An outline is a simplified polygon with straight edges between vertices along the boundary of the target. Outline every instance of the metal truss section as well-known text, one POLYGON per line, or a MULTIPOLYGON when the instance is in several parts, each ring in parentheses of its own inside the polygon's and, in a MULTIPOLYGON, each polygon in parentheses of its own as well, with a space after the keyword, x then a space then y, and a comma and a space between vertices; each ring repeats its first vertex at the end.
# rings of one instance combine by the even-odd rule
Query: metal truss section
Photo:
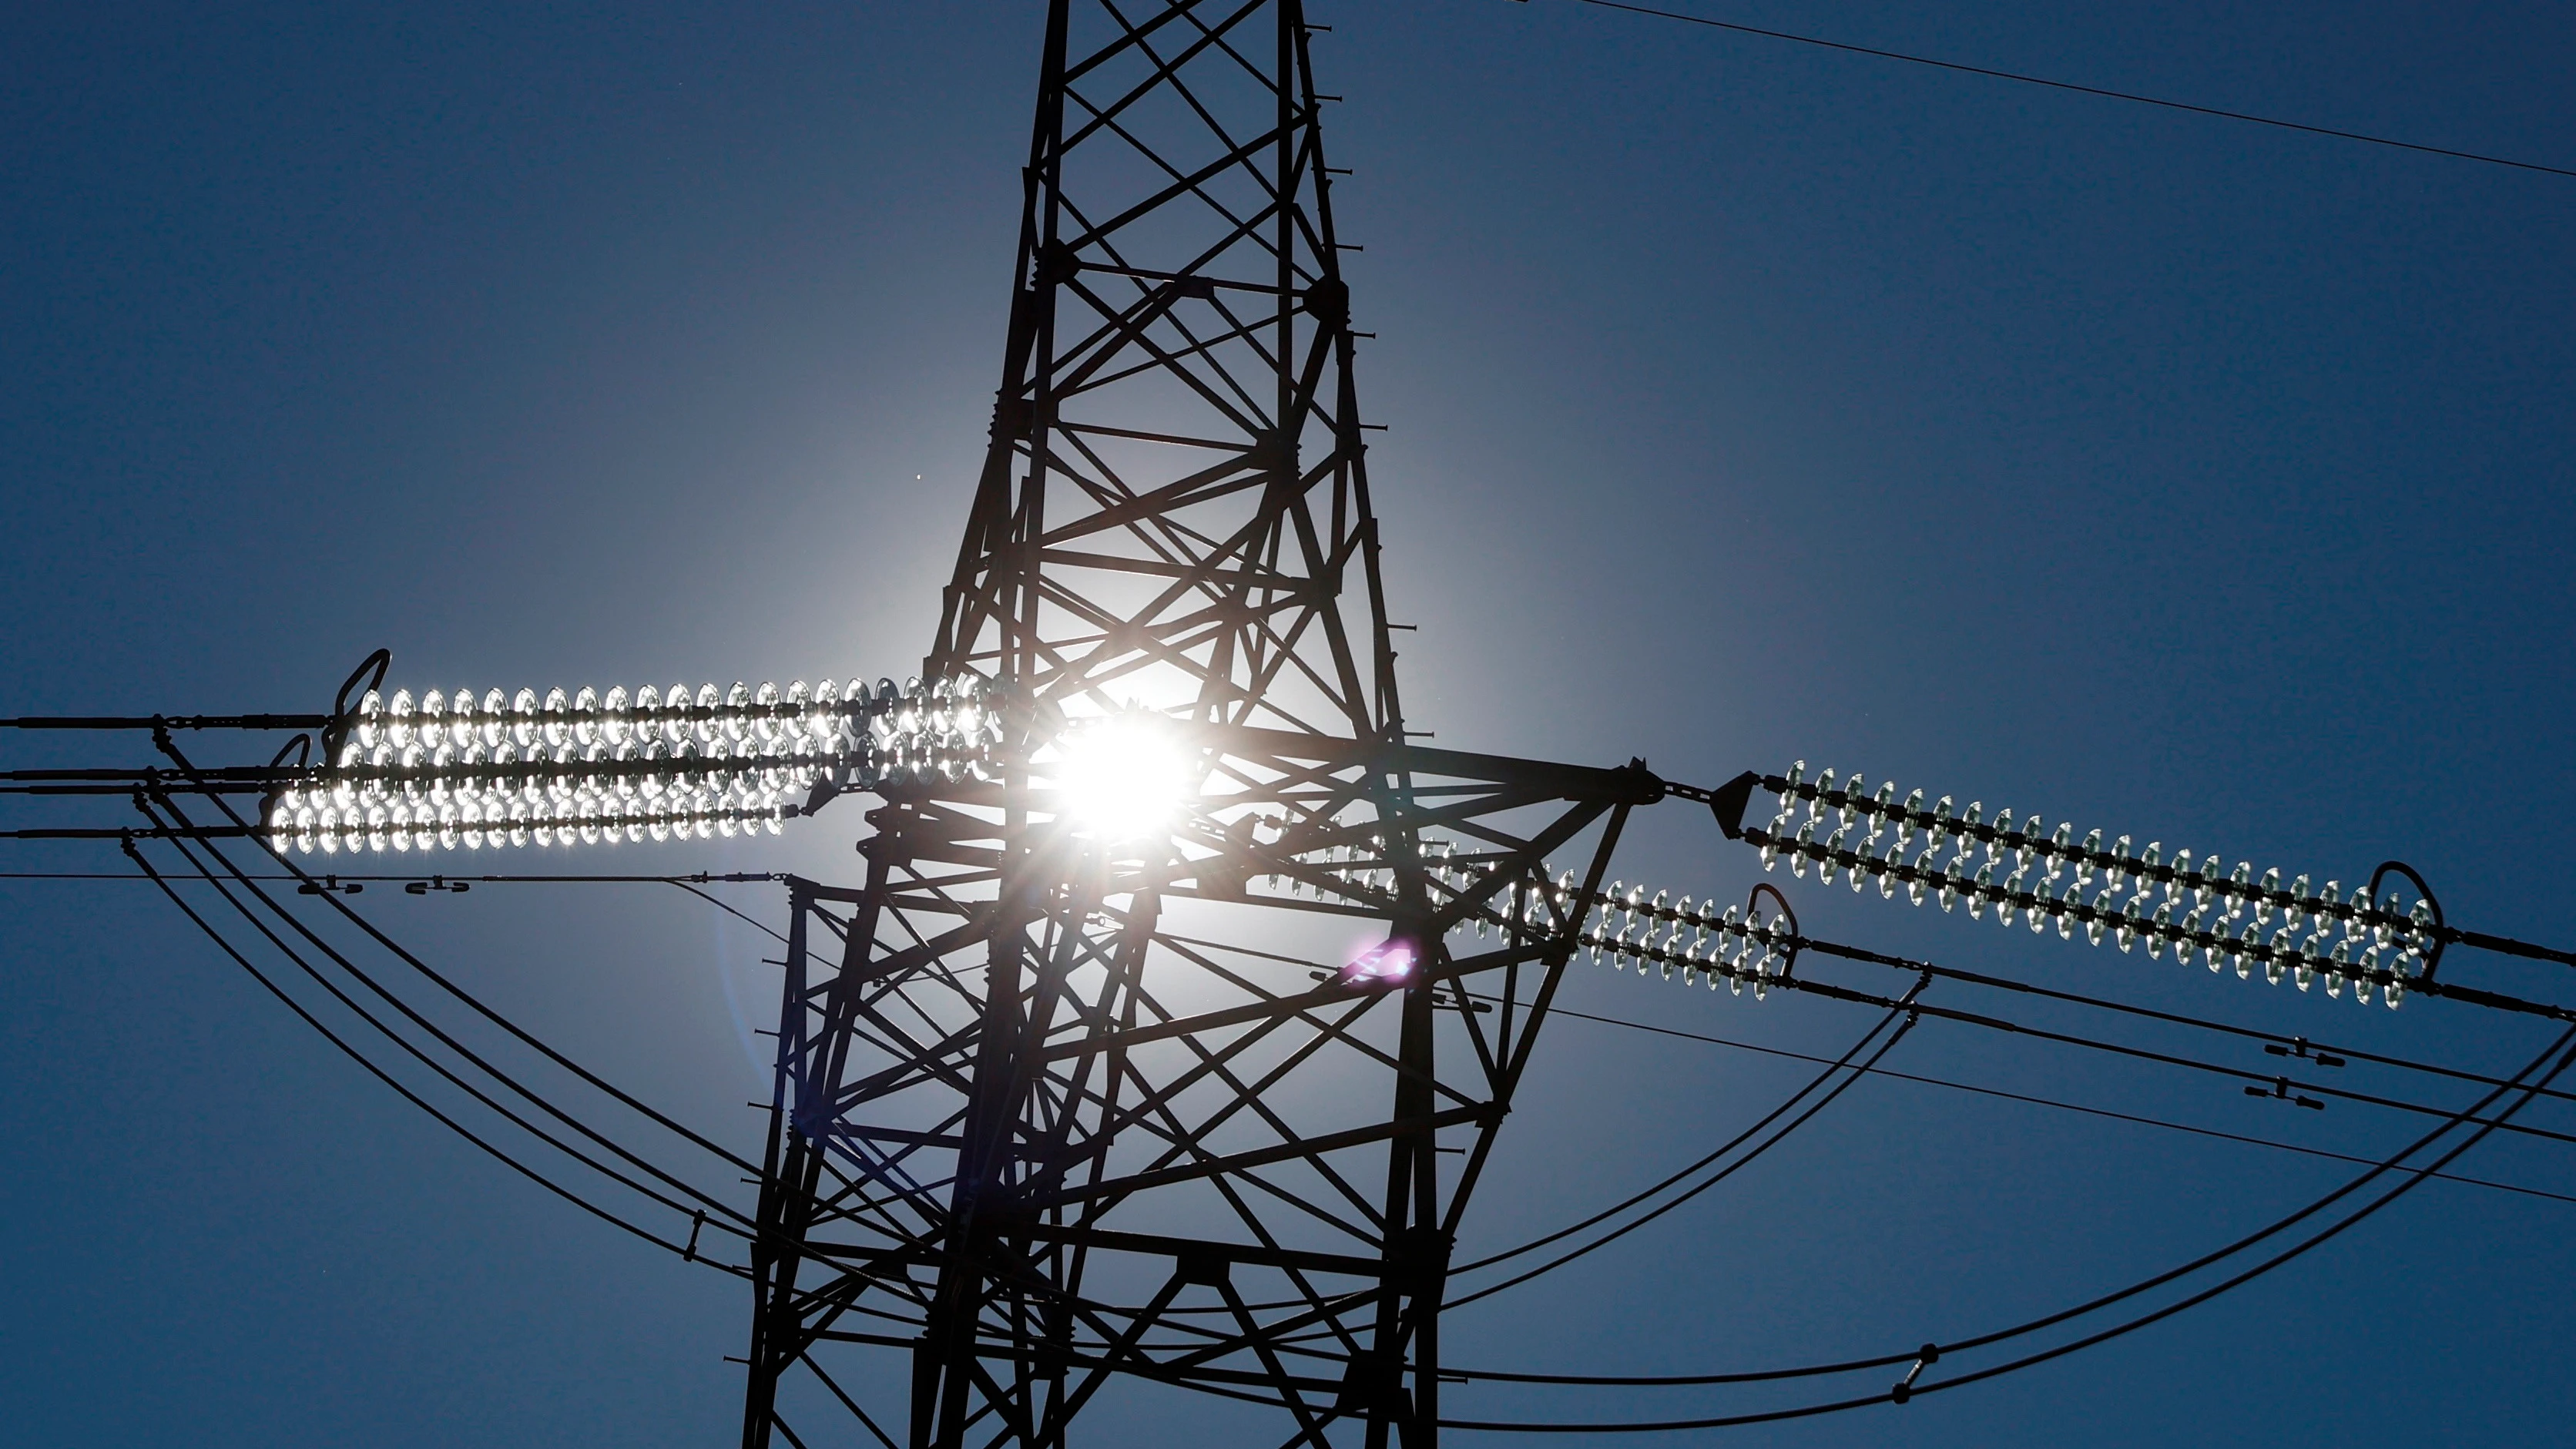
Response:
POLYGON ((1353 338, 1317 115, 1321 104, 1307 61, 1311 36, 1294 1, 1136 7, 1067 0, 1051 6, 1006 355, 986 458, 926 678, 967 670, 1011 678, 1068 709, 1142 700, 1214 721, 1371 737, 1399 728, 1352 367, 1353 338), (1353 589, 1364 599, 1356 629, 1343 610, 1353 589))
POLYGON ((1437 1416, 1438 1316, 1449 1248, 1584 921, 1546 877, 1550 853, 1587 861, 1581 899, 1592 899, 1628 810, 1663 793, 1644 769, 1595 770, 1252 730, 1221 730, 1210 748, 1235 788, 1151 857, 1107 852, 1067 829, 1038 832, 1027 869, 1011 864, 1005 829, 947 799, 896 800, 877 810, 862 888, 795 883, 775 1118, 753 1265, 758 1294, 747 1443, 796 1418, 780 1386, 814 1406, 867 1412, 832 1356, 855 1344, 911 1354, 909 1418, 874 1417, 883 1432, 914 1444, 1063 1444, 1071 1418, 1118 1375, 1274 1406, 1284 1443, 1429 1443, 1437 1416), (1444 871, 1383 867, 1399 898, 1382 908, 1360 904, 1336 849, 1412 839, 1434 827, 1468 843, 1444 871), (1512 922, 1455 956, 1444 938, 1471 919, 1512 922), (1253 873, 1307 884, 1313 899, 1255 894, 1253 873), (1354 937, 1385 948, 1345 960, 1354 937))
POLYGON ((1438 1320, 1449 1246, 1584 920, 1545 875, 1550 852, 1586 862, 1589 899, 1629 810, 1664 793, 1642 766, 1606 771, 1440 751, 1411 743, 1399 705, 1352 372, 1353 344, 1302 8, 1295 0, 1147 5, 1055 0, 1049 9, 1011 320, 988 451, 924 676, 982 675, 1013 705, 992 780, 880 786, 863 886, 798 885, 755 1268, 757 1298, 744 1443, 809 1442, 794 1419, 845 1412, 890 1443, 1055 1445, 1108 1384, 1139 1380, 1269 1406, 1279 1442, 1426 1445, 1437 1436, 1438 1320), (1142 835, 1087 827, 1067 786, 1085 724, 1142 721, 1184 776, 1172 811, 1142 835), (870 1411, 853 1345, 909 1354, 908 1408, 870 1411), (1508 916, 1511 929, 1453 957, 1454 926, 1508 916))

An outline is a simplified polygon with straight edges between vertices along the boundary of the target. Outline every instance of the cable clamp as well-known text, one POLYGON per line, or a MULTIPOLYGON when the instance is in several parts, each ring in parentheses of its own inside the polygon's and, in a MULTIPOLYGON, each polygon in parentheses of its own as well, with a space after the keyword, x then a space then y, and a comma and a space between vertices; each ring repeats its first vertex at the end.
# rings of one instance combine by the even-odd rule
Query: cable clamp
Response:
POLYGON ((1891 1401, 1900 1405, 1908 1402, 1913 1393, 1914 1386, 1925 1368, 1938 1362, 1941 1353, 1936 1344, 1926 1343, 1920 1350, 1917 1358, 1903 1379, 1891 1388, 1891 1401))
POLYGON ((2243 1089, 2245 1095, 2259 1099, 2267 1098, 2294 1102, 2299 1107, 2314 1110, 2323 1110, 2325 1105, 2321 1100, 2292 1091, 2290 1081, 2285 1075, 2274 1079, 2273 1085, 2269 1090, 2258 1086, 2248 1086, 2243 1089))
POLYGON ((2265 1045, 2266 1054, 2311 1060, 2319 1067, 2332 1068, 2346 1066, 2346 1059, 2317 1049, 2302 1036, 2294 1036, 2287 1046, 2275 1043, 2265 1045))

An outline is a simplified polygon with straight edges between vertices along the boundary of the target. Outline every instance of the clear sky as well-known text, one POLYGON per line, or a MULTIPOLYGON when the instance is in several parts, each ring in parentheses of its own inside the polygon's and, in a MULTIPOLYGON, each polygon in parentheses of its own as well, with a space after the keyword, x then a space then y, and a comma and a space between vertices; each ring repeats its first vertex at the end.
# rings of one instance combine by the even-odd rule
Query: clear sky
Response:
MULTIPOLYGON (((1466 748, 1656 768, 1704 784, 1800 759, 2348 881, 2394 855, 2425 871, 2460 924, 2576 939, 2564 844, 2576 408, 2576 180, 2391 151, 1727 35, 1555 0, 1315 0, 1345 236, 1380 500, 1412 722, 1466 748)), ((1033 1, 683 7, 11 6, 0 35, 0 713, 313 708, 378 644, 414 688, 902 675, 927 645, 997 380, 1041 7, 1033 1)), ((516 1180, 358 1073, 138 885, 0 882, 0 1438, 94 1444, 709 1444, 736 1432, 744 1296, 516 1180)), ((1760 1164, 1572 1270, 1458 1313, 1448 1354, 1475 1367, 1688 1374, 1872 1354, 2018 1321, 2216 1246, 2339 1182, 2342 1164, 1898 1081, 1866 1080, 1760 1164)), ((2440 1182, 2233 1297, 2066 1362, 1911 1405, 1735 1436, 1749 1445, 2549 1442, 2570 1418, 2576 1204, 2440 1182)), ((1708 15, 2576 168, 2576 16, 2564 6, 1895 4, 1672 0, 1708 15)), ((656 1103, 747 1142, 773 983, 760 936, 680 894, 492 887, 462 898, 365 897, 387 927, 656 1103)), ((1468 1236, 1489 1246, 1563 1222, 1732 1136, 1811 1068, 1571 1019, 1552 1027, 1468 1236)), ((2545 1039, 2538 1025, 2421 1000, 2394 1014, 1790 884, 1813 930, 1972 967, 2477 1070, 2518 1067, 2545 1039)), ((2422 1120, 2346 1102, 2306 1113, 2217 1080, 1926 1022, 1888 1067, 2346 1153, 2387 1151, 2422 1120)), ((1587 968, 1569 990, 1578 1010, 1831 1056, 1868 1024, 1852 1007, 1712 995, 1587 968)), ((1686 805, 1643 818, 1621 874, 1737 896, 1759 872, 1686 805)), ((1780 1397, 1457 1391, 1452 1409, 1540 1419, 1713 1415, 1780 1397)), ((636 866, 855 873, 846 818, 773 849, 630 852, 636 866)), ((2576 1195, 2567 1144, 2491 1141, 2459 1170, 2576 1195)), ((2457 1108, 2468 1088, 2355 1064, 2338 1085, 2457 1108)), ((2576 1000, 2576 981, 2458 958, 2463 979, 2576 1000)), ((17 849, 7 869, 117 868, 113 851, 17 849)), ((13 760, 129 758, 127 744, 9 743, 13 760)), ((2186 1038, 2204 1056, 2265 1070, 2254 1046, 2186 1038)), ((1109 1420, 1100 1443, 1184 1423, 1109 1420)))

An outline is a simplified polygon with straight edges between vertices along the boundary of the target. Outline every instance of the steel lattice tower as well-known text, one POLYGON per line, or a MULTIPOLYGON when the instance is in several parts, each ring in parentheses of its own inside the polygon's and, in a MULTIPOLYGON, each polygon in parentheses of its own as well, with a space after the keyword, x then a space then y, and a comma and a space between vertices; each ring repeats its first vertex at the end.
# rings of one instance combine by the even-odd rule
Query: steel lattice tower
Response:
POLYGON ((1642 766, 1600 771, 1414 746, 1401 714, 1352 367, 1353 347, 1304 19, 1297 0, 1155 6, 1136 18, 1104 0, 1053 0, 1048 13, 1013 302, 990 445, 925 677, 981 674, 1014 706, 998 782, 881 788, 859 887, 794 884, 778 1079, 759 1213, 745 1445, 812 1441, 787 1423, 781 1390, 840 1407, 915 1445, 1064 1444, 1070 1419, 1119 1374, 1275 1404, 1285 1442, 1429 1445, 1437 1436, 1438 1322, 1448 1250, 1581 925, 1541 888, 1551 851, 1588 865, 1588 897, 1630 808, 1663 792, 1642 766), (1142 847, 1083 836, 1045 807, 1031 759, 1066 719, 1149 705, 1196 762, 1185 811, 1142 847), (911 1355, 909 1419, 873 1413, 834 1376, 851 1343, 911 1355), (1460 923, 1506 912, 1518 924, 1453 956, 1460 923))
POLYGON ((2442 1171, 2576 1067, 2576 1008, 2444 974, 2453 948, 2576 968, 2576 952, 2457 927, 2410 865, 2318 878, 1983 804, 1803 763, 1702 789, 1652 775, 1431 749, 1405 728, 1355 387, 1353 331, 1298 0, 1050 1, 1005 356, 986 458, 922 680, 382 693, 391 656, 371 653, 323 714, 0 717, 0 728, 148 736, 150 763, 0 770, 0 795, 126 803, 126 822, 0 830, 3 838, 107 842, 259 985, 387 1086, 513 1171, 642 1240, 754 1286, 744 1444, 1065 1445, 1075 1416, 1110 1395, 1213 1396, 1243 1406, 1253 1442, 1422 1449, 1437 1440, 1451 1249, 1572 956, 1739 994, 1798 993, 1882 1013, 1842 1059, 1718 1153, 1568 1229, 1459 1265, 1463 1277, 1637 1209, 1634 1219, 1462 1302, 1547 1271, 1679 1205, 1794 1131, 1925 1019, 2213 1074, 2247 1095, 2322 1111, 2330 1098, 2442 1120, 2347 1184, 2213 1254, 2019 1325, 1838 1363, 1667 1377, 1458 1370, 1451 1378, 1605 1388, 1842 1381, 1817 1403, 1691 1420, 1450 1422, 1466 1430, 1552 1433, 1711 1428, 1896 1403, 2017 1372, 2152 1324, 2291 1262, 2442 1171), (467 876, 402 871, 491 852, 770 834, 862 791, 875 795, 856 885, 776 875, 474 875, 475 882, 787 883, 790 908, 768 1140, 757 1163, 551 1048, 360 915, 346 900, 375 880, 420 896, 469 890, 467 876), (1807 936, 1772 878, 1734 904, 1602 883, 1631 810, 1670 796, 1700 802, 1765 871, 1997 926, 2367 1007, 2423 997, 2556 1025, 2554 1041, 2510 1078, 2344 1047, 1807 936), (1936 982, 2262 1043, 2256 1068, 2036 1025, 1921 997, 1936 982), (2457 1110, 2287 1074, 2359 1061, 2489 1089, 2457 1110), (197 763, 179 733, 291 734, 264 765, 197 763), (1912 977, 1901 997, 1814 972, 1801 961, 1912 977), (755 1209, 690 1175, 712 1162, 758 1186, 755 1209), (1729 1153, 1733 1159, 1654 1208, 1642 1206, 1729 1153))

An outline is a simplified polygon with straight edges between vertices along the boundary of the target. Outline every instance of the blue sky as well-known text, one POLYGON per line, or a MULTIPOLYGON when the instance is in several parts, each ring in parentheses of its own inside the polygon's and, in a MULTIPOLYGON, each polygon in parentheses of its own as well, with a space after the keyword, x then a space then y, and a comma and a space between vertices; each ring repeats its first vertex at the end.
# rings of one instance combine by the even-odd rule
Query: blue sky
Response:
MULTIPOLYGON (((1721 779, 1802 759, 2347 880, 2394 855, 2424 870, 2458 923, 2549 940, 2575 937, 2557 824, 2572 810, 2568 475, 2576 458, 2576 182, 2035 90, 1543 0, 1317 4, 1351 275, 1395 614, 1418 621, 1405 703, 1444 743, 1721 779)), ((0 671, 8 713, 319 708, 357 657, 388 645, 403 681, 507 686, 895 673, 926 646, 998 375, 1039 7, 957 0, 937 5, 16 8, 0 22, 0 671)), ((0 1413, 31 1443, 705 1444, 733 1433, 746 1315, 733 1286, 617 1236, 494 1166, 364 1078, 135 884, 0 881, 0 1413)), ((2024 1318, 2223 1242, 2340 1180, 2335 1164, 1895 1082, 1866 1081, 1760 1165, 1568 1273, 1460 1313, 1449 1353, 1478 1366, 1681 1373, 1869 1354, 2024 1318)), ((1898 1409, 1737 1435, 1749 1444, 2481 1442, 2552 1437, 2575 1405, 2560 1366, 2576 1205, 2436 1182, 2321 1251, 2212 1306, 2064 1363, 1898 1409)), ((2569 13, 2553 7, 1675 3, 1713 16, 2573 167, 2569 13)), ((657 1103, 747 1140, 769 984, 759 936, 679 895, 493 888, 459 899, 365 898, 388 927, 657 1103)), ((1705 1151, 1797 1080, 1796 1065, 1569 1019, 1552 1029, 1472 1225, 1543 1228, 1705 1151)), ((2540 1028, 2432 1001, 2388 1014, 1806 889, 1808 924, 1846 940, 2483 1071, 2520 1065, 2540 1028)), ((2395 1146, 2413 1122, 2346 1103, 2308 1114, 2202 1081, 1927 1022, 1888 1066, 2358 1154, 2395 1146)), ((1592 971, 1569 988, 1580 1010, 1832 1055, 1867 1021, 1819 1000, 1739 1001, 1592 971)), ((1678 889, 1740 893, 1756 869, 1683 806, 1643 817, 1620 869, 1678 889)), ((1754 1402, 1699 1392, 1651 1402, 1581 1393, 1485 1399, 1499 1417, 1658 1417, 1754 1402)), ((851 871, 845 824, 768 853, 706 848, 687 867, 851 871)), ((2564 1143, 2489 1143, 2462 1170, 2576 1193, 2564 1143)), ((2458 1107, 2461 1089, 2354 1066, 2349 1086, 2458 1107)), ((9 869, 115 869, 113 852, 25 848, 9 869)), ((14 760, 92 759, 128 746, 10 741, 14 760)), ((2550 973, 2480 964, 2474 980, 2569 997, 2550 973)))

